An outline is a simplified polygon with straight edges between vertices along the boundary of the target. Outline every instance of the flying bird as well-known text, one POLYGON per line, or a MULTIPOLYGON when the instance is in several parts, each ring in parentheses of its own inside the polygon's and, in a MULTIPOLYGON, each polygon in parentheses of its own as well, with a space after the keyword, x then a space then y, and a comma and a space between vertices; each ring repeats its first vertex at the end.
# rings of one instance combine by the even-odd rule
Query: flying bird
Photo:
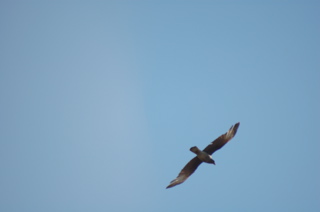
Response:
POLYGON ((238 122, 233 126, 224 134, 219 137, 212 142, 202 151, 195 146, 190 148, 190 151, 196 154, 197 156, 190 160, 184 167, 179 174, 176 179, 172 180, 168 186, 165 188, 170 188, 182 183, 191 175, 192 175, 199 165, 203 162, 216 165, 214 160, 213 160, 211 155, 222 147, 235 136, 240 123, 238 122))

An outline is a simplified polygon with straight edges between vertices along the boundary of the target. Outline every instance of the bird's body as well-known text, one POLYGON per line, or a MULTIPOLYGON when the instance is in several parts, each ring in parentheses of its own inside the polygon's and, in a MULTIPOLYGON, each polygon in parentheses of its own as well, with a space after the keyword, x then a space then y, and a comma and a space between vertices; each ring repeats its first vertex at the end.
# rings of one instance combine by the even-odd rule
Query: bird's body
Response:
POLYGON ((201 149, 197 149, 199 148, 195 146, 193 147, 191 147, 190 150, 191 151, 195 153, 199 159, 203 162, 214 164, 215 164, 214 160, 213 160, 211 155, 205 152, 200 150, 201 149))
POLYGON ((168 186, 165 188, 170 188, 179 184, 183 183, 197 168, 202 162, 213 164, 215 165, 215 161, 213 160, 211 155, 216 151, 222 147, 229 141, 234 137, 240 124, 241 123, 236 123, 235 125, 230 128, 228 132, 222 135, 209 144, 202 152, 198 147, 195 146, 190 148, 190 152, 191 151, 197 155, 197 156, 190 160, 181 171, 176 179, 172 180, 168 186))

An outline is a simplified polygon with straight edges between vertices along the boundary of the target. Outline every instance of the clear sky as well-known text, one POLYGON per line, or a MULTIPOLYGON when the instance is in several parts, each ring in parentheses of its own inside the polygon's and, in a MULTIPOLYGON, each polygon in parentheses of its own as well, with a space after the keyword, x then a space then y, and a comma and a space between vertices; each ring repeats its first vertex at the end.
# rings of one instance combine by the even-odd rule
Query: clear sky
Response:
POLYGON ((104 211, 121 212, 134 211, 159 212, 219 211, 223 212, 320 211, 320 35, 320 1, 228 1, 8 1, 2 0, 0 6, 0 212, 73 212, 104 211), (178 174, 181 169, 194 155, 188 148, 195 146, 203 148, 237 122, 242 122, 235 138, 213 155, 216 165, 202 164, 186 182, 171 189, 164 189, 178 174))

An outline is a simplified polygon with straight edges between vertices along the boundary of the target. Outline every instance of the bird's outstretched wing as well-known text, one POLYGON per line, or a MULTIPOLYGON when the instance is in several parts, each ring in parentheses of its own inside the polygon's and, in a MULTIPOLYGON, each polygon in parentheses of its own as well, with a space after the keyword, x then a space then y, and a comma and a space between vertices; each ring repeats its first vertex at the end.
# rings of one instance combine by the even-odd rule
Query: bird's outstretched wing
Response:
MULTIPOLYGON (((217 150, 224 146, 224 145, 234 137, 240 124, 241 123, 237 123, 229 129, 229 131, 219 137, 209 144, 203 151, 211 155, 212 154, 217 150)), ((202 162, 197 156, 196 156, 186 164, 184 168, 179 173, 178 177, 171 181, 169 185, 165 188, 170 188, 182 183, 191 175, 193 174, 193 173, 202 162)))
POLYGON ((170 188, 179 184, 183 183, 189 176, 193 174, 193 173, 202 162, 197 156, 196 156, 187 163, 181 171, 176 179, 172 180, 168 186, 165 188, 170 188))
POLYGON ((240 122, 237 123, 229 129, 229 131, 219 137, 209 144, 203 151, 211 155, 212 154, 216 151, 220 149, 222 147, 235 136, 238 128, 240 124, 240 122))

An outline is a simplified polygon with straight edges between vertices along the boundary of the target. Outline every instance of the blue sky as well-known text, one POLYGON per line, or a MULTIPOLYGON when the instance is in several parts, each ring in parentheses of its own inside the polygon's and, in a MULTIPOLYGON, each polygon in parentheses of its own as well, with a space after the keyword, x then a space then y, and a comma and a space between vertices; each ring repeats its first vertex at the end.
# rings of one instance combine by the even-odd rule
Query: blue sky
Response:
POLYGON ((202 209, 216 211, 320 211, 320 156, 319 152, 320 90, 320 4, 316 1, 241 1, 130 1, 0 1, 0 8, 0 169, 0 211, 12 212, 25 211, 116 211, 198 211, 202 209), (188 150, 192 146, 204 147, 238 121, 241 125, 235 138, 213 155, 216 166, 204 164, 184 183, 171 189, 165 189, 169 182, 176 177, 181 169, 194 155, 188 150))

